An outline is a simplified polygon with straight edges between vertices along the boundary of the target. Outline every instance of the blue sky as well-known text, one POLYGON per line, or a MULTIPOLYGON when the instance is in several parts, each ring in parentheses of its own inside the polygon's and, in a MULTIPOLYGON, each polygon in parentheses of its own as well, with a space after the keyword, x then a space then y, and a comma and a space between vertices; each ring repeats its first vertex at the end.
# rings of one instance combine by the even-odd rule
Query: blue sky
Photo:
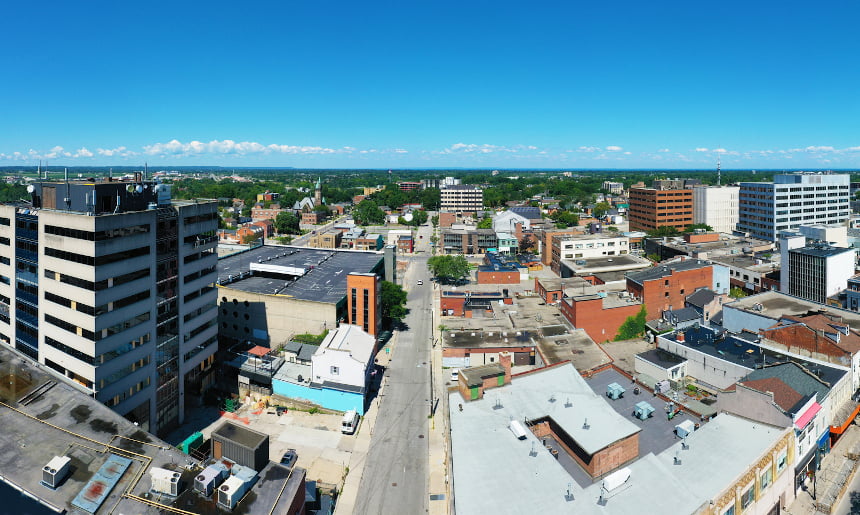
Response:
POLYGON ((815 4, 791 2, 507 2, 503 1, 363 2, 283 0, 276 2, 8 2, 0 19, 0 165, 35 165, 40 158, 54 165, 194 165, 318 167, 711 168, 720 155, 724 168, 860 168, 860 41, 856 28, 860 7, 856 0, 815 4))

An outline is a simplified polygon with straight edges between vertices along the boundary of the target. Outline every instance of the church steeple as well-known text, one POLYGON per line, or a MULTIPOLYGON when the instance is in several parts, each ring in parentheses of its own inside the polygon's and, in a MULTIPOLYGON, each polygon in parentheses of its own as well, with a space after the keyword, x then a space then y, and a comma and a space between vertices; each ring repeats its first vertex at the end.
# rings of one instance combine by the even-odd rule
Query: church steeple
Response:
POLYGON ((322 205, 321 179, 319 176, 315 186, 315 194, 314 198, 315 202, 314 202, 316 206, 322 205))

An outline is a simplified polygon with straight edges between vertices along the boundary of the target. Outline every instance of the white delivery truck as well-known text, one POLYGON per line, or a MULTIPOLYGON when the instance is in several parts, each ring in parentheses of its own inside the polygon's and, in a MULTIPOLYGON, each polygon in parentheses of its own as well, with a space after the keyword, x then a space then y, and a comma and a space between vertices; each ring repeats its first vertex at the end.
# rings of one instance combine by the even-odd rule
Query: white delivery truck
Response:
POLYGON ((354 434, 357 428, 360 418, 356 410, 348 410, 344 415, 342 421, 342 433, 347 434, 354 434))

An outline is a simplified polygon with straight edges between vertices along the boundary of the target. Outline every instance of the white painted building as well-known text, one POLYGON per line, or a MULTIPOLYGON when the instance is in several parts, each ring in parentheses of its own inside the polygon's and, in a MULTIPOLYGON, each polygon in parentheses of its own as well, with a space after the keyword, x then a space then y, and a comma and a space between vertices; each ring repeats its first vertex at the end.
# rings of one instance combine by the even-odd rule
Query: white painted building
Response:
POLYGON ((706 224, 712 227, 716 232, 727 233, 732 233, 735 229, 738 219, 739 186, 699 186, 693 188, 693 222, 699 224, 706 224))
POLYGON ((523 231, 524 230, 530 229, 531 222, 528 218, 511 211, 504 211, 493 216, 493 230, 497 232, 504 232, 512 234, 516 233, 516 224, 521 222, 523 231))
POLYGON ((552 242, 553 247, 552 252, 559 255, 559 259, 585 259, 628 254, 630 250, 629 238, 625 236, 610 236, 604 233, 576 235, 568 235, 553 237, 552 242))
POLYGON ((823 304, 827 302, 827 298, 835 295, 846 289, 850 278, 854 275, 855 253, 853 249, 832 247, 824 243, 818 243, 799 248, 783 250, 783 271, 780 278, 780 290, 785 293, 815 302, 823 304))
POLYGON ((351 386, 364 389, 367 382, 368 376, 372 368, 375 341, 374 337, 363 331, 360 327, 352 325, 342 325, 328 334, 312 357, 312 382, 317 384, 334 383, 351 386))

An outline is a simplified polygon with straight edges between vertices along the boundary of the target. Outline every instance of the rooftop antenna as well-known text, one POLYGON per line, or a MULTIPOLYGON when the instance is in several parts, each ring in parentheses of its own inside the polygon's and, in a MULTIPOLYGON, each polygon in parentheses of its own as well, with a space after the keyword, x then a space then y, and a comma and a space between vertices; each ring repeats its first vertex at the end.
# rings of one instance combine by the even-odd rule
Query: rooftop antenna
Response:
POLYGON ((717 174, 717 186, 721 186, 721 157, 720 153, 718 153, 717 174))

